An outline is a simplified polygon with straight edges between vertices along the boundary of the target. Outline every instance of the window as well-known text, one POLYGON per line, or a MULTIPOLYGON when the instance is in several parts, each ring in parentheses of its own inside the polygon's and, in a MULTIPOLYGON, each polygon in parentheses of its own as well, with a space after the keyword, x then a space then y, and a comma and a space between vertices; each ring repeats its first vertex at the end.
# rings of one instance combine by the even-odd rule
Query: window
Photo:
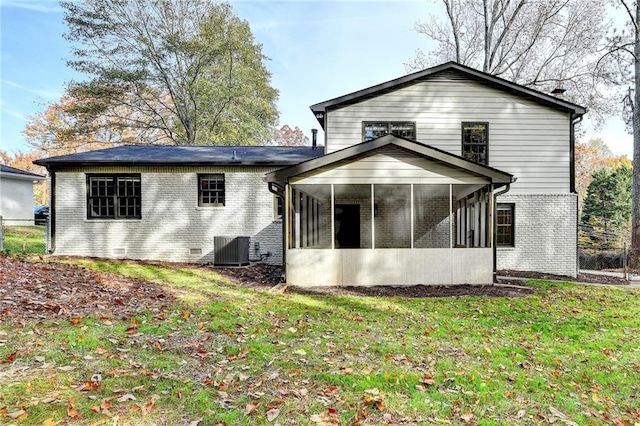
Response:
POLYGON ((415 122, 363 122, 363 140, 367 141, 389 134, 404 137, 410 139, 415 139, 415 122))
POLYGON ((139 174, 135 175, 87 175, 87 215, 89 219, 141 219, 141 179, 139 174))
POLYGON ((515 209, 514 204, 497 204, 497 245, 505 247, 515 247, 515 242, 514 225, 515 209))
POLYGON ((199 185, 198 206, 225 206, 225 183, 224 174, 204 174, 202 175, 198 175, 199 179, 199 185))
POLYGON ((462 156, 466 159, 482 164, 487 165, 488 163, 488 123, 462 122, 462 156))

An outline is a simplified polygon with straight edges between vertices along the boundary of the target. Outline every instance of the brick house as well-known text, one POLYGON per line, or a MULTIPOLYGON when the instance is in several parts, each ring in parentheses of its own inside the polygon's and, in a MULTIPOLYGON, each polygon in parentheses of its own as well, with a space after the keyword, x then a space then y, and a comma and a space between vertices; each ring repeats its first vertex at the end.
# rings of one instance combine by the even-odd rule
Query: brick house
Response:
POLYGON ((491 282, 495 269, 531 270, 573 276, 577 274, 577 198, 574 179, 574 126, 587 111, 582 107, 455 63, 447 63, 311 106, 325 135, 323 148, 247 147, 123 147, 39 160, 52 174, 53 254, 215 262, 222 252, 215 242, 218 236, 247 236, 251 260, 285 264, 288 283, 299 285, 449 284, 491 282))

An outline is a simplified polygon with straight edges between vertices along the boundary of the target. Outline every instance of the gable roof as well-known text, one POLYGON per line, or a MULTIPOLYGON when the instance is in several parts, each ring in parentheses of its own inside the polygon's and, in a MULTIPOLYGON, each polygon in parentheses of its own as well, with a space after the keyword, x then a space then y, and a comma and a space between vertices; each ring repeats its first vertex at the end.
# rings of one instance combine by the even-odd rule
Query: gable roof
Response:
POLYGON ((440 162, 452 168, 462 169, 483 177, 490 179, 492 183, 499 185, 505 185, 513 182, 513 175, 503 171, 471 161, 445 151, 413 140, 390 134, 354 145, 335 152, 272 172, 266 175, 267 182, 286 182, 291 178, 314 170, 347 161, 353 161, 388 147, 396 147, 440 162))
POLYGON ((550 107, 571 113, 573 119, 586 114, 586 108, 543 92, 520 85, 498 77, 452 61, 443 64, 410 74, 373 86, 310 106, 310 108, 323 128, 325 115, 329 109, 355 103, 407 86, 431 79, 437 74, 455 73, 504 91, 532 100, 550 107))
POLYGON ((0 175, 7 177, 12 177, 27 180, 44 180, 47 178, 41 175, 23 170, 2 164, 0 164, 0 175))
POLYGON ((299 163, 323 155, 324 150, 310 147, 257 146, 136 146, 123 146, 35 160, 36 164, 48 167, 76 166, 117 165, 137 166, 146 165, 218 166, 222 165, 227 166, 232 165, 285 166, 299 163))

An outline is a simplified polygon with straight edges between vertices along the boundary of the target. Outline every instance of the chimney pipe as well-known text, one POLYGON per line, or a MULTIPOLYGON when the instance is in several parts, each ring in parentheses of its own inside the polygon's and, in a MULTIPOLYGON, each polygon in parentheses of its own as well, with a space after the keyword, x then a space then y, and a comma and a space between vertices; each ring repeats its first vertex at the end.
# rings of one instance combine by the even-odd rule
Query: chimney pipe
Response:
POLYGON ((311 129, 312 135, 312 149, 317 149, 317 137, 318 129, 314 129, 311 129))

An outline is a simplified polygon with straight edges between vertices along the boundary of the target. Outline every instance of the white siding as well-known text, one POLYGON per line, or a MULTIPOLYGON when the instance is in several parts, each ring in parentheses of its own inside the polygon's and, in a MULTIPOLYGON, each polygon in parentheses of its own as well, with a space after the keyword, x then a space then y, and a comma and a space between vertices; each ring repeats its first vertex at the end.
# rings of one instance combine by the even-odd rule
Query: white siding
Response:
POLYGON ((160 168, 138 167, 102 168, 95 167, 56 172, 56 233, 54 254, 105 257, 119 257, 189 262, 213 260, 214 236, 251 236, 250 258, 255 261, 259 255, 254 249, 254 243, 259 241, 261 253, 272 252, 266 261, 272 263, 282 263, 282 220, 274 220, 273 197, 263 179, 264 175, 273 169, 261 167, 240 167, 160 168), (141 173, 142 220, 87 220, 86 173, 141 173), (198 173, 225 173, 226 205, 219 207, 198 207, 198 173), (202 255, 190 255, 191 249, 201 249, 202 255))
POLYGON ((326 149, 328 153, 362 142, 362 121, 412 121, 416 122, 417 140, 457 155, 461 155, 461 122, 489 122, 489 165, 514 175, 518 180, 511 188, 511 193, 568 193, 570 176, 569 115, 516 96, 473 81, 453 80, 431 80, 410 86, 328 112, 326 118, 326 149))
POLYGON ((392 149, 339 166, 332 166, 312 172, 306 175, 291 180, 298 184, 431 184, 476 184, 487 183, 487 179, 476 176, 466 171, 455 169, 438 162, 429 160, 395 149, 392 149))
POLYGON ((489 248, 475 248, 471 249, 366 249, 309 250, 293 249, 287 251, 287 283, 302 287, 319 286, 424 285, 479 284, 488 284, 492 283, 493 267, 493 251, 489 248))
POLYGON ((15 179, 6 176, 0 178, 0 215, 5 221, 5 225, 33 225, 34 213, 34 209, 33 200, 34 196, 33 187, 33 181, 21 178, 15 179), (18 221, 11 221, 13 219, 18 221))

